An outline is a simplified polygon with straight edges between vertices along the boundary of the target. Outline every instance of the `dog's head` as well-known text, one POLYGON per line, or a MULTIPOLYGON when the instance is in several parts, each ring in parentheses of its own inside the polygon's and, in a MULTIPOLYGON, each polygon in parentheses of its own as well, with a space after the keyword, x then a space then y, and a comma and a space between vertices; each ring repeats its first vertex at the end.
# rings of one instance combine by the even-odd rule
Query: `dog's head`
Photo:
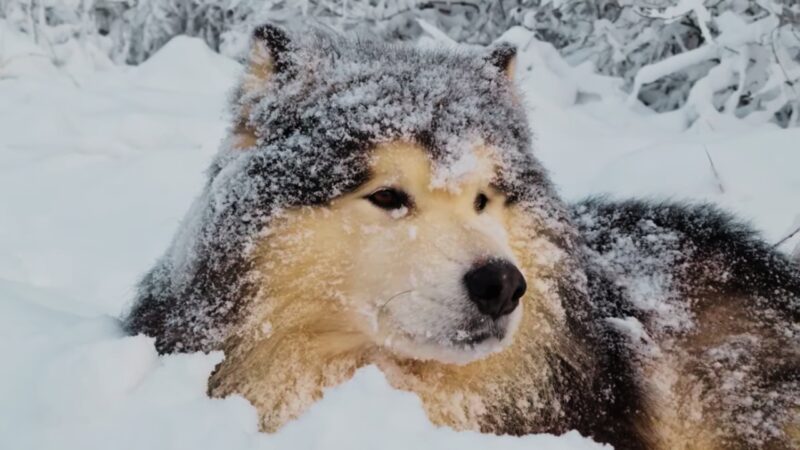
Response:
POLYGON ((259 240, 257 264, 263 274, 262 295, 284 302, 268 309, 304 313, 302 303, 311 297, 341 304, 335 319, 326 320, 325 329, 355 329, 372 344, 402 356, 464 364, 501 349, 511 342, 525 306, 530 272, 520 260, 528 258, 513 240, 516 218, 552 206, 549 182, 531 154, 526 118, 511 83, 514 49, 503 45, 484 53, 429 51, 344 40, 334 37, 293 38, 273 26, 257 29, 249 69, 240 87, 235 112, 239 116, 230 157, 245 160, 235 169, 257 179, 249 188, 235 188, 247 198, 228 202, 239 212, 252 210, 267 198, 279 205, 280 214, 268 220, 268 233, 259 240))

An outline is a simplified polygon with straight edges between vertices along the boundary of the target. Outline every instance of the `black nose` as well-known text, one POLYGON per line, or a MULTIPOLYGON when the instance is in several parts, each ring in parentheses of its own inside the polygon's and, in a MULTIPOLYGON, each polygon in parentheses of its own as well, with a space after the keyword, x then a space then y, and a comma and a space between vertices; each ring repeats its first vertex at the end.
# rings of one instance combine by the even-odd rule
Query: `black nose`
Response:
POLYGON ((503 260, 492 260, 470 270, 463 278, 470 298, 477 306, 479 311, 495 319, 512 312, 518 306, 519 300, 524 294, 527 287, 526 282, 521 272, 510 262, 503 260))

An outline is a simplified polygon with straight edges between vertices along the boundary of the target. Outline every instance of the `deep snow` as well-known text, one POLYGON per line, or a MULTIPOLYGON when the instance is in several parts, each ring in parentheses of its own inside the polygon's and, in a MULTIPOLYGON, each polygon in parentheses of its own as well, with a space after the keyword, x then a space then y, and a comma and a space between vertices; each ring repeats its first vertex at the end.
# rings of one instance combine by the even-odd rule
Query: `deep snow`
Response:
MULTIPOLYGON (((258 434, 256 411, 240 398, 210 399, 205 396, 205 379, 222 354, 158 356, 149 338, 122 336, 116 319, 131 299, 136 281, 165 249, 182 216, 202 186, 204 171, 225 133, 225 101, 240 67, 212 52, 200 40, 178 37, 145 64, 137 67, 108 67, 98 71, 54 68, 42 51, 0 24, 0 188, 0 449, 175 448, 487 448, 599 448, 575 433, 564 436, 496 437, 439 429, 428 423, 415 396, 391 389, 375 368, 365 368, 350 382, 333 390, 307 414, 275 435, 258 434)), ((531 40, 522 30, 512 30, 506 36, 522 48, 517 71, 536 134, 536 152, 568 199, 600 193, 714 201, 752 221, 768 241, 776 242, 800 225, 800 151, 800 131, 730 120, 682 131, 681 114, 656 115, 639 106, 629 106, 617 80, 591 75, 590 67, 569 68, 549 45, 531 40)), ((800 239, 798 235, 780 247, 788 252, 800 239)))

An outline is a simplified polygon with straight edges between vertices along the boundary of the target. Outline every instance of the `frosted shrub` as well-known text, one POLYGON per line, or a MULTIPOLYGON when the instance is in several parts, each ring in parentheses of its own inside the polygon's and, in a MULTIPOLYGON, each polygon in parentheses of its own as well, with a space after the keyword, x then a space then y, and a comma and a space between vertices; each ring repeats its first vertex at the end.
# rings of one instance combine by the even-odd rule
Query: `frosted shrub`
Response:
MULTIPOLYGON (((31 36, 33 41, 40 47, 53 64, 60 67, 64 66, 98 68, 110 64, 109 55, 111 54, 112 40, 101 35, 95 25, 95 4, 90 0, 0 0, 0 20, 4 19, 8 25, 31 36)), ((0 34, 0 51, 2 51, 2 34, 0 34)), ((40 55, 21 55, 35 57, 40 55)), ((0 60, 4 57, 0 53, 0 60)))
POLYGON ((389 41, 413 41, 425 32, 424 26, 431 25, 459 43, 487 45, 513 26, 524 26, 538 39, 552 43, 572 65, 591 61, 599 73, 624 78, 632 102, 639 101, 657 112, 680 110, 687 126, 716 128, 738 117, 754 122, 772 121, 783 127, 800 124, 800 6, 797 0, 506 0, 295 0, 0 0, 0 16, 31 35, 63 61, 79 50, 95 59, 102 53, 117 62, 137 64, 145 60, 175 35, 184 34, 203 38, 213 50, 238 59, 244 52, 252 26, 267 21, 289 25, 312 20, 329 27, 389 41))

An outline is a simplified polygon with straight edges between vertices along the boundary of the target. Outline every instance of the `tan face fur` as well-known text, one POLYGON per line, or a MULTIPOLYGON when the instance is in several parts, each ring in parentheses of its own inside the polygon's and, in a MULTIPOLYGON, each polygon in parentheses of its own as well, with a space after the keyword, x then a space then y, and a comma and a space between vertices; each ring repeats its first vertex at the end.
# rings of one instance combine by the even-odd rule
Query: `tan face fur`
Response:
POLYGON ((281 272, 288 270, 295 274, 279 274, 303 280, 306 287, 317 283, 318 295, 341 303, 349 326, 362 334, 369 343, 405 357, 463 364, 500 350, 511 341, 524 307, 520 305, 512 313, 495 320, 481 312, 469 298, 463 282, 464 275, 473 267, 483 262, 499 259, 515 262, 506 231, 508 218, 505 197, 491 187, 495 167, 487 151, 478 148, 464 164, 469 167, 460 174, 434 174, 425 151, 411 144, 394 143, 374 149, 370 180, 356 191, 335 200, 327 207, 302 209, 289 213, 276 237, 268 241, 269 267, 277 259, 285 264, 281 272), (408 194, 409 205, 385 210, 369 201, 369 195, 388 188, 408 194), (476 199, 483 193, 488 201, 483 209, 476 208, 476 199))
POLYGON ((393 386, 418 393, 432 421, 461 429, 484 429, 483 421, 493 404, 506 404, 504 392, 537 392, 537 403, 519 400, 516 406, 530 415, 550 395, 544 349, 568 345, 556 337, 564 315, 551 281, 560 268, 561 252, 543 235, 537 235, 535 220, 491 187, 496 168, 490 151, 478 146, 447 172, 435 171, 425 151, 417 146, 398 142, 380 146, 372 151, 371 177, 357 190, 336 199, 328 205, 295 208, 277 215, 254 251, 261 286, 239 331, 225 341, 226 358, 211 377, 208 389, 213 396, 242 394, 260 410, 264 430, 274 431, 320 398, 324 388, 347 380, 358 367, 372 362, 382 368, 393 386), (470 268, 492 259, 504 259, 516 265, 527 280, 527 291, 514 311, 494 319, 481 313, 468 296, 463 279, 470 268), (386 188, 404 191, 409 196, 409 208, 388 210, 376 206, 368 197, 386 188), (482 192, 488 200, 480 212, 474 204, 482 192))

